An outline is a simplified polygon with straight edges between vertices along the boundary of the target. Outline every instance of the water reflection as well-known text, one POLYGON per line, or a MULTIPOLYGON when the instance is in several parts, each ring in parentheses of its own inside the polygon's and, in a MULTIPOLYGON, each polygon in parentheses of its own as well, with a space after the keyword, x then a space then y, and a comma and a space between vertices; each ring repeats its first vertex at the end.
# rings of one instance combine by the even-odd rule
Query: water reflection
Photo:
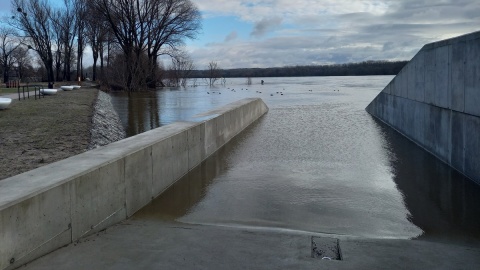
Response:
POLYGON ((412 142, 399 134, 382 123, 378 123, 388 143, 388 149, 391 153, 391 166, 394 173, 394 180, 404 197, 405 203, 410 213, 410 220, 425 232, 418 239, 480 244, 480 186, 462 175, 434 157, 429 153, 418 147, 412 142))
POLYGON ((133 219, 150 219, 173 220, 185 215, 200 201, 203 199, 207 192, 209 186, 217 176, 228 169, 228 164, 222 161, 224 156, 228 155, 228 153, 236 145, 232 144, 227 144, 209 157, 209 158, 193 169, 171 186, 150 204, 142 209, 134 215, 133 219))
POLYGON ((158 113, 160 106, 156 91, 151 91, 147 92, 142 92, 128 93, 122 92, 112 93, 112 103, 114 107, 119 115, 126 132, 127 136, 131 136, 156 128, 161 126, 161 119, 162 115, 158 113))

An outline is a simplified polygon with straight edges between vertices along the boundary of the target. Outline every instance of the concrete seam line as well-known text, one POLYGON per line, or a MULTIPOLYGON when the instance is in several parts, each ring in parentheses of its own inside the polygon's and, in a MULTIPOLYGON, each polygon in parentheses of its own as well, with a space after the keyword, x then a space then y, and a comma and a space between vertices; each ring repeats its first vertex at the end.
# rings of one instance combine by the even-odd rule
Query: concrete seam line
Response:
POLYGON ((150 148, 150 154, 151 172, 151 182, 150 195, 152 201, 154 198, 154 170, 153 153, 153 144, 150 148))
POLYGON ((123 163, 123 170, 122 175, 123 179, 124 191, 124 197, 125 199, 124 204, 126 216, 125 218, 127 219, 129 216, 127 202, 127 186, 125 173, 126 171, 126 165, 125 158, 122 159, 123 163))
POLYGON ((33 252, 40 248, 46 244, 50 242, 57 237, 62 234, 69 230, 73 229, 70 227, 59 233, 55 235, 38 246, 28 252, 23 256, 15 260, 16 261, 18 261, 24 258, 33 252))
POLYGON ((70 237, 70 243, 74 242, 73 241, 73 236, 74 238, 73 231, 74 211, 74 203, 76 204, 76 200, 75 203, 73 200, 75 192, 76 194, 75 182, 74 180, 74 183, 71 184, 70 191, 70 226, 71 230, 70 237))
POLYGON ((80 239, 81 238, 87 234, 91 231, 93 230, 106 221, 119 212, 123 210, 123 208, 121 208, 115 211, 104 219, 97 224, 91 227, 92 228, 86 231, 80 236, 79 235, 78 239, 74 239, 76 240, 80 239))

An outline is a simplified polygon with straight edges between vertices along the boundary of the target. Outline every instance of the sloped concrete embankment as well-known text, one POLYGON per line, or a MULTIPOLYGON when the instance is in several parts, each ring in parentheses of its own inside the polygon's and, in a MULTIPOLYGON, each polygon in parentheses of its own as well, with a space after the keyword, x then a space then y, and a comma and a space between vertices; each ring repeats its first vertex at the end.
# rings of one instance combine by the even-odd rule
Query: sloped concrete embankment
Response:
POLYGON ((449 165, 480 184, 480 36, 480 32, 475 32, 470 34, 425 45, 401 71, 368 106, 366 110, 371 114, 395 129, 449 165))
POLYGON ((148 203, 190 170, 199 164, 250 124, 269 110, 261 99, 245 99, 201 115, 203 121, 193 122, 179 122, 149 131, 39 168, 4 180, 0 182, 0 269, 11 269, 19 266, 67 244, 74 242, 82 237, 92 234, 129 217, 148 203))
POLYGON ((92 117, 91 139, 89 144, 87 148, 89 150, 102 146, 107 145, 113 142, 126 138, 126 133, 123 128, 121 121, 113 106, 111 102, 111 97, 107 94, 99 90, 97 100, 94 106, 94 113, 92 117))

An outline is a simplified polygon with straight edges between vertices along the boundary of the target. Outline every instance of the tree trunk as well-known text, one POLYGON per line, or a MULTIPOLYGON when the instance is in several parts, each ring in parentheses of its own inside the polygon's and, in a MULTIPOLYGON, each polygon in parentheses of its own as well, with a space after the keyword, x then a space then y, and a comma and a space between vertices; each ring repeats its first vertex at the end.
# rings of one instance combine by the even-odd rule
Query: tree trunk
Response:
POLYGON ((70 54, 69 54, 67 46, 65 46, 64 55, 64 65, 63 76, 63 80, 70 80, 70 76, 69 72, 71 70, 69 69, 70 63, 68 57, 69 59, 70 54))
POLYGON ((8 68, 4 66, 4 75, 3 73, 4 77, 4 83, 8 83, 9 79, 9 72, 8 68))
POLYGON ((126 75, 126 85, 125 85, 128 92, 132 92, 133 90, 133 69, 132 65, 133 60, 132 57, 133 53, 131 52, 127 52, 126 55, 126 71, 125 69, 126 75))
POLYGON ((103 47, 102 47, 99 52, 100 56, 100 79, 103 80, 104 80, 104 52, 103 47))
POLYGON ((60 53, 57 53, 55 61, 55 68, 56 76, 56 80, 59 81, 61 80, 60 75, 61 77, 61 55, 58 54, 60 53))
POLYGON ((77 53, 77 71, 75 80, 79 80, 81 77, 81 57, 83 48, 83 40, 80 35, 81 34, 79 30, 78 42, 77 53))
POLYGON ((94 57, 93 60, 92 75, 92 81, 96 81, 96 77, 97 63, 97 58, 99 57, 94 57))
POLYGON ((72 53, 72 48, 69 48, 68 55, 66 70, 67 78, 66 76, 67 81, 71 81, 72 79, 71 80, 72 63, 71 59, 72 53))
POLYGON ((157 57, 155 56, 150 56, 149 62, 149 66, 148 68, 150 72, 148 73, 150 73, 148 77, 147 86, 150 88, 155 88, 157 84, 156 80, 157 64, 156 65, 157 57))
POLYGON ((56 65, 56 80, 59 81, 61 80, 60 76, 62 75, 60 75, 61 71, 61 63, 57 62, 56 65))
POLYGON ((4 56, 3 63, 4 61, 3 67, 3 71, 4 83, 8 83, 9 79, 9 69, 8 62, 7 63, 8 59, 5 57, 4 56))
POLYGON ((53 88, 53 83, 55 82, 53 66, 53 60, 54 59, 51 58, 47 59, 47 68, 46 66, 47 74, 48 88, 53 88))

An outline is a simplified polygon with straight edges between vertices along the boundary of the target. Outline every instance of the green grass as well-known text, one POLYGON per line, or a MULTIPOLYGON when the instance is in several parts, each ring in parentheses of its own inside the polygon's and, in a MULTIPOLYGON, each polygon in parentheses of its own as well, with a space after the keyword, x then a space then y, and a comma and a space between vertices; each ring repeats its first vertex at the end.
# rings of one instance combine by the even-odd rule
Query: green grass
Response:
POLYGON ((17 88, 0 88, 0 95, 5 94, 17 93, 17 88))
MULTIPOLYGON (((0 96, 4 94, 10 94, 19 92, 17 87, 12 88, 0 87, 0 96)), ((33 85, 37 86, 40 85, 44 87, 47 87, 47 84, 45 83, 31 83, 28 85, 33 85)), ((30 91, 33 91, 33 87, 31 87, 30 91)), ((26 84, 23 84, 20 86, 26 86, 26 84)), ((20 91, 22 91, 22 87, 20 89, 20 91)), ((26 87, 25 90, 26 92, 26 87)))

